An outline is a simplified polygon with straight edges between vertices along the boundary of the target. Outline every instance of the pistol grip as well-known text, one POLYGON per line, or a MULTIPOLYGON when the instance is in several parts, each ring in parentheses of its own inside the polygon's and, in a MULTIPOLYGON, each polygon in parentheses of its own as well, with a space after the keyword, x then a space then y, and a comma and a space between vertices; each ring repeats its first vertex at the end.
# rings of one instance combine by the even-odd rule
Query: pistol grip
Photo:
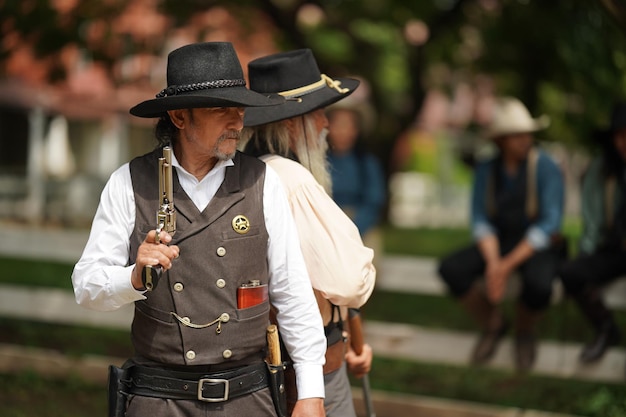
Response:
POLYGON ((156 266, 146 265, 142 272, 142 282, 147 291, 151 291, 156 288, 162 273, 163 269, 160 265, 156 266))

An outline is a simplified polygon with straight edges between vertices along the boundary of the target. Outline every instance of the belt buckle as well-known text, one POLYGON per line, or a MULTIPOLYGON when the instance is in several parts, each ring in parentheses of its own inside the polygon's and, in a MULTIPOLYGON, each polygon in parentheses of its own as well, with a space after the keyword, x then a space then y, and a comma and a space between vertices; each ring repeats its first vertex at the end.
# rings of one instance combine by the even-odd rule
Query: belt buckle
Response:
POLYGON ((208 402, 220 402, 227 401, 229 397, 229 381, 226 379, 219 379, 203 378, 198 381, 197 399, 201 401, 208 402), (223 397, 219 398, 207 398, 202 395, 203 388, 205 383, 209 383, 214 384, 220 383, 224 384, 224 393, 223 397))

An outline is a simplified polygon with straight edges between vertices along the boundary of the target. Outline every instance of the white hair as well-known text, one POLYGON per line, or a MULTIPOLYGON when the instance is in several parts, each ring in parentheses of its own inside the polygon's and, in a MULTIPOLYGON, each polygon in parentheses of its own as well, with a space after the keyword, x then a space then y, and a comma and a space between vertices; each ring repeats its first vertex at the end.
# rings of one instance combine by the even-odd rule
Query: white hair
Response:
POLYGON ((310 114, 250 128, 243 129, 239 148, 259 156, 268 153, 296 159, 302 165, 309 170, 316 180, 330 196, 332 189, 331 177, 326 154, 328 147, 326 138, 327 128, 318 133, 314 117, 310 114), (289 120, 291 124, 292 131, 289 126, 289 120))

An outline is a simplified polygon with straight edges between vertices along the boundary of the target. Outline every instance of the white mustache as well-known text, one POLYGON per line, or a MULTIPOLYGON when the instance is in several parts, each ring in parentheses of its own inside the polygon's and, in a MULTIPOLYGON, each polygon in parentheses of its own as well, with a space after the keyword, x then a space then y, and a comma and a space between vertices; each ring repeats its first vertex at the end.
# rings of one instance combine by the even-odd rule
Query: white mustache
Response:
POLYGON ((241 135, 241 131, 237 130, 229 130, 221 136, 220 136, 218 140, 235 139, 240 139, 241 135))

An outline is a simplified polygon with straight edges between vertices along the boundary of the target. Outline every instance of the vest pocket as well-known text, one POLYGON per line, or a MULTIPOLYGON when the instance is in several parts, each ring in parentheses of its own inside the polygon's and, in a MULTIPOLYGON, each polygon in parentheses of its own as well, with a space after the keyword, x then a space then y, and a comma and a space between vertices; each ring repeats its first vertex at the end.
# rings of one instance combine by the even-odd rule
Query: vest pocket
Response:
POLYGON ((261 231, 260 227, 258 226, 252 226, 244 233, 237 233, 235 229, 233 228, 229 230, 222 232, 222 238, 224 241, 242 239, 250 238, 259 236, 261 231))
POLYGON ((269 302, 266 301, 260 304, 250 307, 242 309, 236 309, 237 319, 241 321, 250 320, 262 315, 269 317, 268 315, 269 311, 269 302))
POLYGON ((150 307, 147 303, 139 301, 135 303, 136 316, 143 316, 147 319, 150 319, 168 324, 173 322, 173 318, 171 312, 167 312, 150 307))
POLYGON ((242 358, 247 357, 261 351, 266 345, 266 329, 269 323, 269 301, 255 306, 244 309, 236 310, 236 330, 230 329, 236 335, 239 348, 238 351, 238 357, 242 358))

